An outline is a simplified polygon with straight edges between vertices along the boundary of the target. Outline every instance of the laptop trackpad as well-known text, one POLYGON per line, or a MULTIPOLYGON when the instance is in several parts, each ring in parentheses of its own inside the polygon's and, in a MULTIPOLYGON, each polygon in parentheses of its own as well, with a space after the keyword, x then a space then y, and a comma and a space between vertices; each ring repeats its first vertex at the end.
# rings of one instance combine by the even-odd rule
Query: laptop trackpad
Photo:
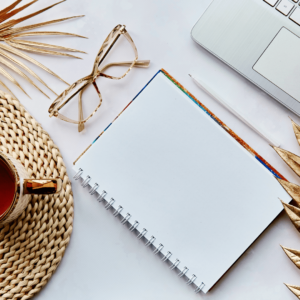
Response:
POLYGON ((285 28, 282 28, 272 42, 268 47, 254 66, 253 69, 291 96, 300 102, 300 38, 285 28))

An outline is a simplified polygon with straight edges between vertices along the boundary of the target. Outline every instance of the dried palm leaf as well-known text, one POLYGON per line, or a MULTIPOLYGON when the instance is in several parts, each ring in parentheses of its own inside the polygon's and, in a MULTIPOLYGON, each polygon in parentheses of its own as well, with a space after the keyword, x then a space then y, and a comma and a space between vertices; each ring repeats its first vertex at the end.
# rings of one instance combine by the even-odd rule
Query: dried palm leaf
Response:
POLYGON ((16 98, 16 97, 10 89, 0 80, 0 85, 1 85, 10 93, 11 93, 12 96, 16 98))
MULTIPOLYGON (((77 37, 84 38, 88 38, 77 34, 64 32, 50 31, 31 31, 29 32, 21 33, 17 33, 13 35, 13 38, 20 37, 37 36, 42 36, 61 35, 77 37)), ((80 52, 82 51, 77 51, 80 52)))
POLYGON ((20 70, 8 61, 3 58, 0 55, 0 63, 1 63, 9 68, 21 76, 35 87, 47 97, 50 99, 34 82, 25 74, 20 70))
MULTIPOLYGON (((10 28, 20 23, 37 15, 42 13, 51 8, 65 1, 66 0, 63 0, 45 8, 36 12, 23 17, 15 20, 14 19, 0 25, 0 29, 7 28, 9 27, 10 28)), ((17 12, 24 10, 29 5, 25 5, 17 12)), ((30 6, 32 4, 36 1, 29 3, 30 6)), ((2 17, 1 15, 0 18, 2 17)))
POLYGON ((292 124, 295 135, 299 145, 300 145, 300 126, 297 124, 291 119, 292 124))
POLYGON ((297 185, 281 179, 276 178, 281 185, 292 198, 294 200, 295 200, 299 207, 300 207, 300 186, 297 185))
POLYGON ((41 78, 28 67, 24 64, 18 60, 17 60, 12 56, 6 52, 0 49, 0 55, 1 55, 5 57, 13 62, 18 65, 25 70, 39 81, 49 89, 55 94, 56 94, 41 78))
MULTIPOLYGON (((86 53, 82 51, 66 47, 44 43, 35 42, 27 40, 15 39, 19 37, 44 36, 56 35, 73 36, 84 38, 83 36, 72 33, 61 32, 57 31, 30 31, 47 25, 49 25, 84 16, 74 16, 37 23, 31 25, 16 27, 15 26, 26 20, 30 19, 44 12, 65 1, 66 0, 60 1, 35 12, 16 19, 10 19, 27 8, 37 2, 37 0, 33 0, 23 6, 17 7, 23 0, 16 0, 10 5, 0 11, 0 74, 22 90, 26 94, 24 90, 14 77, 6 70, 1 66, 4 66, 20 76, 48 97, 34 82, 30 77, 31 76, 53 92, 54 92, 42 79, 25 64, 20 61, 16 56, 20 57, 44 70, 57 78, 67 84, 69 84, 48 68, 39 62, 22 52, 27 51, 40 54, 65 56, 80 59, 80 57, 65 52, 75 52, 86 53), (30 76, 26 75, 27 72, 30 76)), ((0 80, 0 84, 6 89, 11 92, 9 88, 0 80)))
POLYGON ((36 53, 48 54, 53 55, 58 55, 71 57, 81 59, 81 58, 70 54, 47 50, 34 47, 26 46, 21 44, 17 42, 9 41, 8 44, 15 48, 17 48, 26 51, 36 53))
POLYGON ((29 97, 28 95, 19 84, 6 70, 1 67, 0 68, 0 74, 1 74, 6 78, 13 83, 18 87, 29 97))
POLYGON ((37 28, 43 27, 44 26, 49 25, 60 22, 76 18, 83 17, 83 15, 78 15, 80 16, 76 16, 59 19, 54 20, 40 23, 35 24, 22 27, 18 27, 13 29, 8 30, 6 29, 0 30, 0 37, 4 38, 8 38, 12 37, 15 33, 30 30, 37 28))
POLYGON ((287 164, 299 177, 300 175, 300 157, 290 152, 277 147, 273 147, 274 149, 278 154, 287 164))
POLYGON ((292 286, 292 285, 285 284, 290 291, 299 299, 300 299, 300 287, 296 286, 292 286))
POLYGON ((298 250, 288 248, 281 246, 284 251, 291 261, 300 269, 300 251, 298 250))
POLYGON ((16 1, 9 6, 4 9, 0 11, 0 15, 2 15, 8 13, 10 11, 22 1, 23 0, 18 0, 16 1))
POLYGON ((16 55, 21 57, 26 60, 29 61, 34 64, 43 69, 52 75, 56 77, 65 83, 69 85, 68 83, 61 78, 48 68, 43 65, 34 59, 20 51, 11 47, 7 45, 3 44, 0 43, 0 48, 1 48, 10 52, 16 55))
MULTIPOLYGON (((300 157, 292 153, 282 149, 275 147, 273 147, 279 155, 292 169, 300 177, 300 157)), ((285 203, 281 201, 287 214, 294 225, 300 233, 300 209, 292 205, 285 203)), ((277 179, 282 186, 293 199, 300 207, 300 186, 291 183, 280 179, 277 179)), ((287 248, 282 246, 282 248, 286 254, 295 265, 300 269, 300 251, 298 250, 287 248)), ((292 123, 294 132, 299 145, 300 145, 300 126, 291 119, 292 123)), ((300 287, 286 284, 287 288, 300 300, 300 287)))
POLYGON ((300 209, 292 205, 284 203, 285 202, 281 201, 286 212, 292 222, 298 231, 300 232, 300 209))
MULTIPOLYGON (((23 10, 28 7, 34 3, 38 1, 39 0, 35 0, 19 8, 14 10, 9 13, 5 14, 1 14, 0 12, 0 22, 2 22, 10 18, 15 15, 19 12, 23 10)), ((18 2, 20 2, 19 0, 18 2)))
POLYGON ((14 39, 10 41, 14 43, 24 44, 22 45, 36 46, 44 48, 54 49, 58 49, 71 52, 76 52, 85 53, 85 54, 87 53, 83 51, 70 48, 57 45, 48 44, 44 43, 29 41, 17 39, 14 39))

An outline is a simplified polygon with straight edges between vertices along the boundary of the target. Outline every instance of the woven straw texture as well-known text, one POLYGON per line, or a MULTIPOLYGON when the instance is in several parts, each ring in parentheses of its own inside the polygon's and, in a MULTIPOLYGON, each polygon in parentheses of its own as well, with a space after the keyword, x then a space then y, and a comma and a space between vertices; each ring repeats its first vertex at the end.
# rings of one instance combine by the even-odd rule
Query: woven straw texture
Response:
POLYGON ((62 258, 71 236, 73 220, 73 199, 70 180, 67 175, 66 168, 58 148, 53 142, 49 136, 20 103, 0 90, 0 151, 8 154, 21 161, 32 178, 59 177, 63 180, 63 187, 60 195, 42 196, 33 196, 27 208, 17 220, 9 224, 0 225, 0 299, 30 299, 47 283, 56 269, 62 258))

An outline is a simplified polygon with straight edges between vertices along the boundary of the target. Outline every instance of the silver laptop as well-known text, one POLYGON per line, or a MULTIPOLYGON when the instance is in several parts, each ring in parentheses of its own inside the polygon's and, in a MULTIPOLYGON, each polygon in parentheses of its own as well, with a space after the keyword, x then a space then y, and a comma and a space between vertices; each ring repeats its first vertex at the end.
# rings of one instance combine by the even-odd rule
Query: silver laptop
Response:
POLYGON ((281 103, 300 116, 300 0, 214 0, 193 28, 191 33, 193 40, 224 62, 262 89, 281 103))

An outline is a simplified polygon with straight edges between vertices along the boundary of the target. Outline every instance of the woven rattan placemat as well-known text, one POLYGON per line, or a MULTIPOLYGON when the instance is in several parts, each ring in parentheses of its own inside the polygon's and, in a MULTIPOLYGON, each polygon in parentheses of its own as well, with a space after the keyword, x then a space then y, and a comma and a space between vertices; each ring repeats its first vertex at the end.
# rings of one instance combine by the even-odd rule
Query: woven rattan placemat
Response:
POLYGON ((23 214, 15 221, 6 225, 0 225, 0 299, 29 299, 39 292, 52 276, 63 256, 71 236, 73 221, 73 199, 71 186, 62 157, 59 150, 50 137, 36 121, 17 100, 11 99, 13 98, 0 90, 0 150, 20 160, 28 171, 32 178, 53 177, 60 177, 63 181, 63 189, 59 195, 45 196, 34 196, 23 214))

